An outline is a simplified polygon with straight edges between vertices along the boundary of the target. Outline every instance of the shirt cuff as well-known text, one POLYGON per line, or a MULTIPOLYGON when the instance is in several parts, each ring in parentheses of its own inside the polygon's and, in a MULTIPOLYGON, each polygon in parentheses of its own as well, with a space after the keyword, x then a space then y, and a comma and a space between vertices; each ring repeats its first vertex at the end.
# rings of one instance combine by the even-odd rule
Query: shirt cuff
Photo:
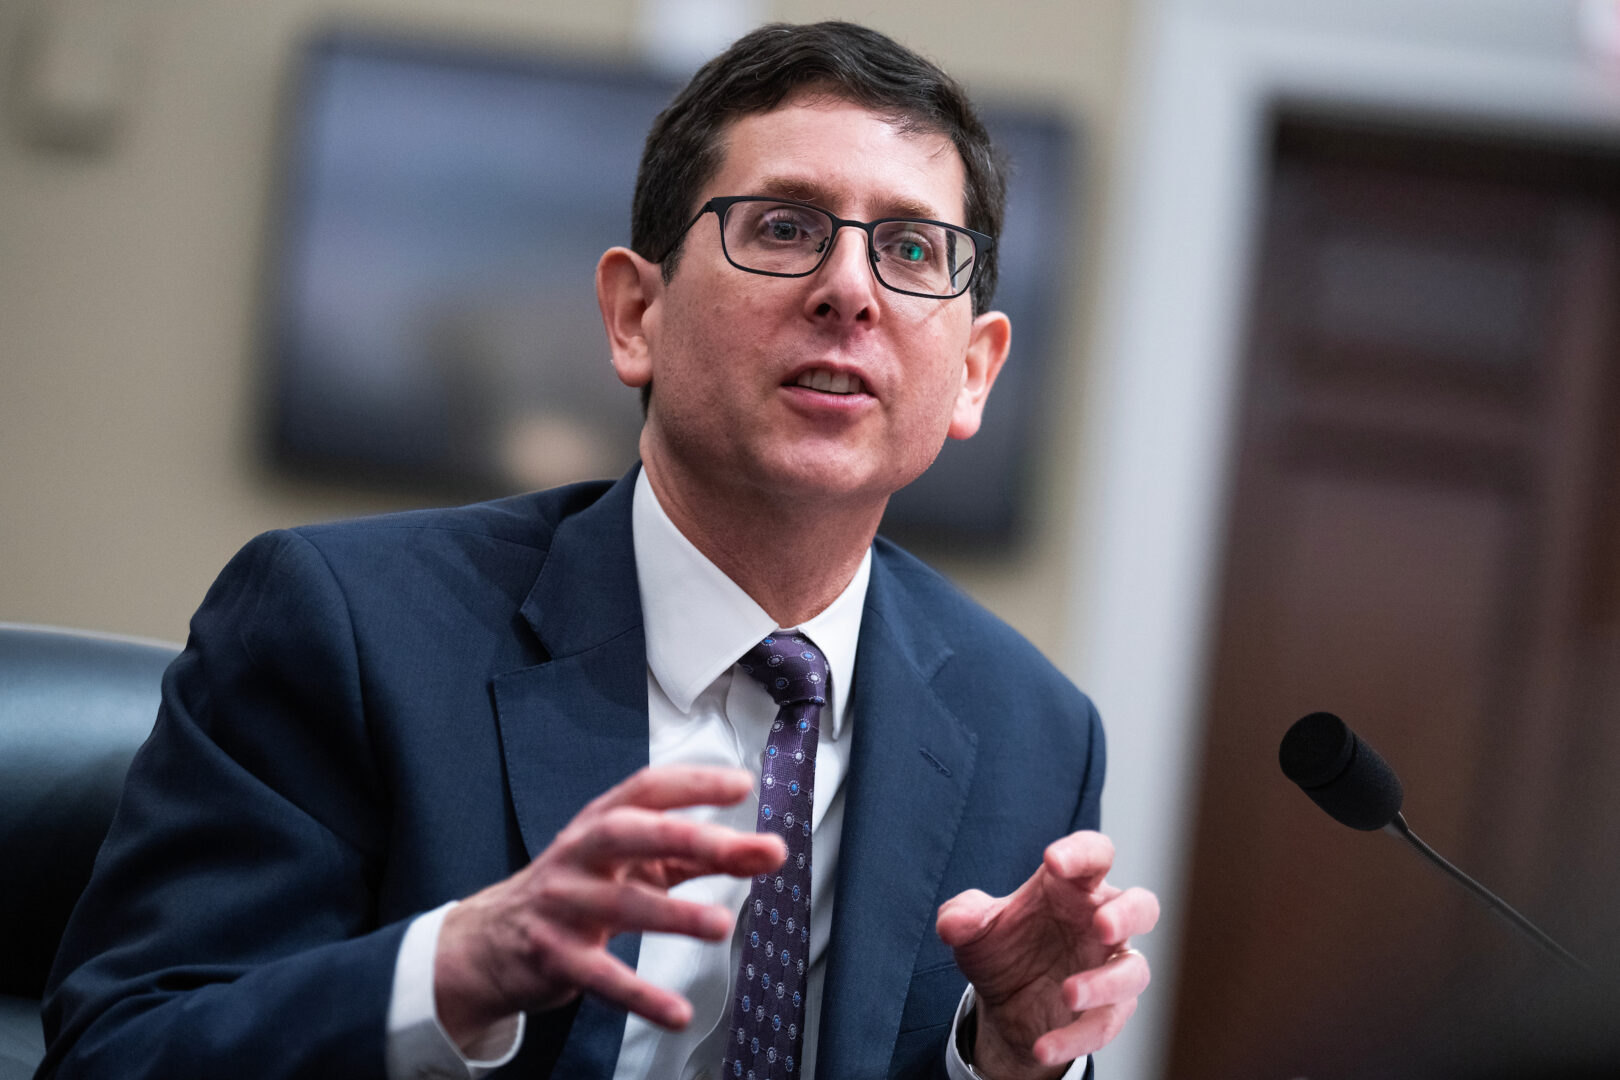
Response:
POLYGON ((521 1045, 526 1019, 522 1011, 499 1021, 483 1033, 464 1052, 445 1031, 437 1018, 433 976, 438 937, 446 914, 455 905, 453 901, 415 918, 407 928, 398 953, 388 1013, 386 1051, 387 1078, 393 1080, 476 1080, 513 1059, 521 1045))
MULTIPOLYGON (((970 983, 965 991, 954 1016, 946 1048, 946 1070, 949 1080, 996 1080, 976 1070, 965 1061, 959 1049, 958 1035, 959 1029, 972 1013, 976 1000, 974 988, 970 983)), ((1081 1080, 1089 1063, 1089 1055, 1076 1059, 1059 1080, 1081 1080)))

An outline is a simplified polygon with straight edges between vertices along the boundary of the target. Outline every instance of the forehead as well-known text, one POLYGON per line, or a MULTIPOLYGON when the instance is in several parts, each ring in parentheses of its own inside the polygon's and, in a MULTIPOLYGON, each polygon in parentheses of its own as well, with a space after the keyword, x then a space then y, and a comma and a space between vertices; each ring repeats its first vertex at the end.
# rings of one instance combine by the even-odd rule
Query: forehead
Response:
POLYGON ((965 167, 953 143, 943 134, 908 129, 891 117, 838 97, 801 94, 766 112, 745 115, 731 122, 723 133, 721 162, 702 197, 760 194, 802 199, 850 217, 917 216, 962 223, 964 214, 965 167))

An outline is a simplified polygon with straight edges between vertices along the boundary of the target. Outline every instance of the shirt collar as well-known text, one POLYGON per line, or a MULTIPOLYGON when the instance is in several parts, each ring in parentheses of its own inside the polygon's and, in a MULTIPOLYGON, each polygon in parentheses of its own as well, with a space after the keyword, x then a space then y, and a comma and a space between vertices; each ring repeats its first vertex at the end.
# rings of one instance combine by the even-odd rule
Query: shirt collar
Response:
POLYGON ((838 739, 843 728, 872 557, 869 546, 850 582, 825 610, 797 627, 777 627, 768 613, 706 557, 678 530, 660 505, 643 468, 637 478, 633 496, 632 527, 635 558, 646 637, 648 665, 660 688, 681 713, 689 712, 696 697, 764 637, 777 630, 800 630, 821 648, 830 668, 832 722, 821 729, 829 738, 838 739))

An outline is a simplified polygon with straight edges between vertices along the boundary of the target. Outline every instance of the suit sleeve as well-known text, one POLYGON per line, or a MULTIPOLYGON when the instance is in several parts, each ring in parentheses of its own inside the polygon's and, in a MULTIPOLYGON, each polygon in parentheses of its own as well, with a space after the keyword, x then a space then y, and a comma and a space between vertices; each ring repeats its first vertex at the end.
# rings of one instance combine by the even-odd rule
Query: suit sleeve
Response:
POLYGON ((1106 743, 1103 726, 1096 708, 1089 697, 1084 697, 1083 723, 1087 725, 1087 758, 1075 814, 1069 831, 1100 830, 1100 804, 1106 768, 1106 743))
POLYGON ((256 538, 225 568, 194 618, 188 646, 165 674, 162 704, 153 733, 137 755, 91 882, 68 925, 43 1010, 49 1047, 40 1078, 384 1077, 384 1038, 393 969, 406 923, 376 926, 376 891, 386 830, 386 801, 368 726, 355 639, 340 587, 317 550, 293 532, 256 538))

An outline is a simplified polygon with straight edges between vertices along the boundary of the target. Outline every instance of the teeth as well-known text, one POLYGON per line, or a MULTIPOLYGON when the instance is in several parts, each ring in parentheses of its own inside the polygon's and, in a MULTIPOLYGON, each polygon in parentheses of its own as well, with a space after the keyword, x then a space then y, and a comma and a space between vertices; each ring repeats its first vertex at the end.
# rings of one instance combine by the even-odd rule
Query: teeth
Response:
POLYGON ((842 372, 836 373, 821 369, 816 369, 803 374, 796 380, 796 384, 820 391, 838 394, 864 393, 864 384, 858 376, 842 372))

